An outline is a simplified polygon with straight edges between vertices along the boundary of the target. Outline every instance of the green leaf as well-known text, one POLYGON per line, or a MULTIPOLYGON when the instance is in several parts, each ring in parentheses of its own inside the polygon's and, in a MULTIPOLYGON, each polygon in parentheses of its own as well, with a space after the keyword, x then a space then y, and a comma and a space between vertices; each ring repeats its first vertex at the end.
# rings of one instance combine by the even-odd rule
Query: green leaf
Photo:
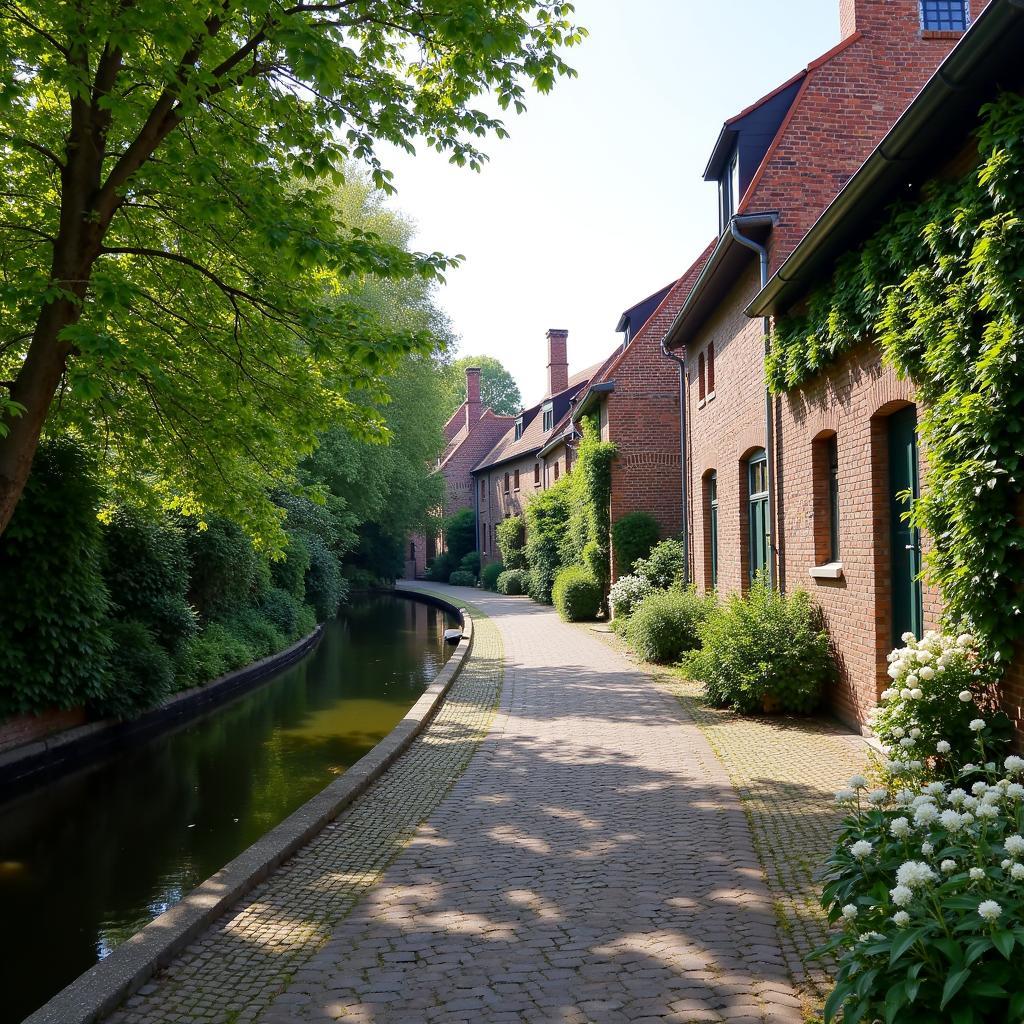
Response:
POLYGON ((1003 957, 1009 959, 1015 943, 1015 937, 1013 933, 1008 931, 1002 930, 993 933, 991 937, 993 945, 1001 953, 1003 957))
POLYGON ((970 977, 970 969, 960 969, 954 971, 949 974, 943 987, 939 1008, 940 1010, 944 1009, 970 977))

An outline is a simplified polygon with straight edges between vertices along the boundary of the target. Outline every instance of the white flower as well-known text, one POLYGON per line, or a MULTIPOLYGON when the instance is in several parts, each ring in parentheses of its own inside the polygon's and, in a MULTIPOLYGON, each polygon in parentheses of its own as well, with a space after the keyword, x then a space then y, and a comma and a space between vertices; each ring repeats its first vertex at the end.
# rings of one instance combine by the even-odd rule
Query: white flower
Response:
POLYGON ((859 937, 859 941, 867 943, 884 939, 884 936, 880 933, 873 931, 862 933, 859 937))
POLYGON ((986 921, 994 921, 1002 914, 1002 908, 995 900, 986 900, 981 903, 978 908, 978 914, 986 921))
POLYGON ((946 799, 948 803, 954 806, 959 806, 964 802, 967 796, 966 791, 961 788, 955 788, 947 795, 946 799))
POLYGON ((911 888, 922 885, 934 880, 936 876, 930 866, 923 862, 917 861, 906 861, 897 869, 897 884, 911 888))
POLYGON ((952 873, 958 868, 955 860, 947 858, 941 861, 940 868, 943 873, 952 873))
POLYGON ((904 687, 900 692, 900 696, 905 700, 912 699, 912 691, 910 687, 904 687))
POLYGON ((924 804, 935 804, 935 798, 931 795, 927 793, 923 793, 913 797, 912 806, 916 808, 924 804))
POLYGON ((914 813, 914 822, 918 825, 926 825, 936 820, 939 816, 937 808, 931 803, 918 805, 914 813))
POLYGON ((850 845, 850 852, 857 860, 862 860, 871 854, 873 849, 872 842, 865 840, 859 840, 850 845))
POLYGON ((934 847, 932 843, 925 841, 921 846, 921 852, 926 856, 931 856, 934 852, 934 847))
POLYGON ((905 906, 913 899, 913 893, 911 889, 904 885, 898 885, 890 891, 890 896, 893 904, 899 907, 905 906))
POLYGON ((986 728, 986 724, 984 720, 979 718, 980 719, 975 719, 970 722, 969 727, 972 731, 979 732, 986 728))
POLYGON ((1024 879, 1024 864, 1018 863, 1013 863, 1009 869, 1012 878, 1017 881, 1024 879))
POLYGON ((920 678, 926 681, 929 681, 935 677, 935 670, 929 666, 924 666, 919 671, 920 678))
POLYGON ((1003 794, 1000 788, 996 787, 991 787, 982 795, 982 805, 997 805, 1002 798, 1003 794))
POLYGON ((851 789, 841 789, 835 793, 835 803, 848 803, 856 800, 857 794, 855 790, 851 789))
POLYGON ((959 693, 959 700, 964 703, 970 703, 972 699, 972 695, 970 691, 964 690, 959 693))
POLYGON ((873 804, 880 804, 885 802, 888 796, 887 790, 881 788, 870 791, 867 796, 868 801, 873 804))
POLYGON ((1024 771, 1024 759, 1016 755, 1009 755, 1004 762, 1004 766, 1007 772, 1016 773, 1024 771))
POLYGON ((890 678, 895 679, 899 676, 901 669, 898 663, 893 663, 889 665, 887 672, 890 678))
POLYGON ((918 700, 923 699, 923 691, 919 688, 915 688, 911 690, 910 695, 911 699, 918 700))
POLYGON ((942 812, 940 819, 942 826, 951 832, 959 831, 964 824, 962 816, 955 810, 950 809, 942 812))
POLYGON ((912 802, 914 798, 914 794, 910 790, 903 788, 896 792, 895 799, 896 803, 902 805, 906 805, 912 802))
POLYGON ((969 872, 970 879, 973 881, 982 881, 986 876, 985 871, 981 868, 977 867, 972 867, 969 872))
POLYGON ((965 811, 961 816, 961 821, 964 826, 972 824, 975 819, 973 814, 967 811, 965 811))
POLYGON ((868 780, 862 775, 855 775, 847 783, 848 787, 855 790, 858 789, 866 789, 868 785, 868 780))
POLYGON ((908 819, 904 817, 898 817, 891 822, 889 831, 895 838, 903 838, 910 834, 911 829, 910 824, 908 819))
POLYGON ((1019 799, 1024 796, 1024 786, 1019 783, 1011 783, 1006 788, 1006 792, 1007 796, 1013 799, 1019 799))
POLYGON ((1000 817, 1000 811, 998 806, 988 803, 984 803, 976 810, 977 818, 994 819, 1000 817))
POLYGON ((911 749, 915 744, 915 740, 909 737, 905 737, 899 741, 901 747, 905 749, 911 749))
POLYGON ((942 795, 945 790, 944 784, 937 781, 929 784, 922 788, 926 794, 936 797, 942 795))
POLYGON ((950 753, 951 749, 951 746, 949 742, 941 739, 936 745, 936 752, 943 755, 950 753))
POLYGON ((850 921, 854 920, 858 914, 858 908, 852 904, 845 905, 842 910, 842 916, 845 920, 850 921))
POLYGON ((978 781, 973 784, 971 790, 975 796, 982 796, 988 789, 988 785, 983 781, 978 781))
POLYGON ((918 675, 912 672, 906 677, 905 682, 908 687, 914 687, 918 682, 918 675))
POLYGON ((1001 861, 1001 866, 1003 870, 1011 870, 1014 862, 1008 858, 1001 861))
POLYGON ((1004 841, 1004 847, 1010 855, 1015 857, 1024 854, 1024 837, 1019 834, 1014 834, 1007 837, 1004 841))
POLYGON ((881 694, 881 701, 887 701, 892 698, 895 694, 895 690, 891 688, 886 688, 881 694))
POLYGON ((903 727, 897 726, 892 729, 893 736, 900 738, 906 735, 906 731, 903 727))
POLYGON ((912 728, 909 734, 911 738, 918 739, 921 737, 922 733, 920 728, 912 728))
POLYGON ((907 631, 902 634, 901 639, 904 643, 908 644, 917 640, 915 634, 909 631, 907 631))
POLYGON ((973 635, 965 632, 956 638, 956 642, 960 647, 970 646, 974 641, 973 635))
POLYGON ((919 771, 923 768, 923 763, 920 759, 916 759, 909 762, 909 765, 912 770, 919 771))
POLYGON ((902 910, 895 913, 892 917, 892 921, 899 927, 905 927, 910 921, 910 915, 905 911, 902 910))
POLYGON ((966 763, 962 768, 960 774, 963 775, 967 775, 972 774, 978 771, 978 766, 972 763, 966 763))

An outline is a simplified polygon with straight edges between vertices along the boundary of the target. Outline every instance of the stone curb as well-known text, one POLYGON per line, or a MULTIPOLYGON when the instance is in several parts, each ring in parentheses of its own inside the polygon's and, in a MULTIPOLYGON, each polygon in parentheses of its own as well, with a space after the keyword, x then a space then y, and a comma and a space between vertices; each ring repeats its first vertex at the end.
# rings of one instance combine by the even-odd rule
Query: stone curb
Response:
POLYGON ((87 759, 103 754, 106 750, 167 729, 176 720, 195 714, 205 706, 222 703, 247 691, 266 678, 301 659, 319 643, 324 629, 322 624, 309 634, 283 650, 205 683, 175 694, 162 704, 129 721, 102 720, 75 727, 0 753, 0 790, 5 796, 15 794, 21 784, 31 784, 35 776, 48 779, 79 766, 87 759))
POLYGON ((385 772, 428 724, 463 667, 472 647, 473 627, 471 616, 433 594, 422 595, 462 617, 465 632, 450 659, 402 721, 350 769, 203 883, 26 1018, 23 1024, 92 1024, 116 1008, 221 915, 309 841, 385 772))

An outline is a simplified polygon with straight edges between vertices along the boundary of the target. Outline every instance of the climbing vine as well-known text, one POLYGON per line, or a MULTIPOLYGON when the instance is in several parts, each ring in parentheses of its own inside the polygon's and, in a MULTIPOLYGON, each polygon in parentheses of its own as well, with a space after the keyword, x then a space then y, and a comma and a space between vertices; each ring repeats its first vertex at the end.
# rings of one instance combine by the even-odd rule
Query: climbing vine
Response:
POLYGON ((977 137, 980 164, 962 180, 930 182, 916 198, 893 206, 883 226, 859 249, 841 260, 830 283, 812 296, 804 313, 778 321, 768 364, 768 384, 776 394, 798 387, 843 353, 874 337, 888 362, 900 376, 912 379, 922 403, 920 429, 927 456, 925 488, 907 515, 935 541, 924 571, 942 591, 949 621, 967 620, 986 640, 995 659, 1008 657, 1021 630, 1021 592, 1024 585, 1024 529, 1021 524, 1024 444, 1024 96, 1005 94, 982 108, 977 137))

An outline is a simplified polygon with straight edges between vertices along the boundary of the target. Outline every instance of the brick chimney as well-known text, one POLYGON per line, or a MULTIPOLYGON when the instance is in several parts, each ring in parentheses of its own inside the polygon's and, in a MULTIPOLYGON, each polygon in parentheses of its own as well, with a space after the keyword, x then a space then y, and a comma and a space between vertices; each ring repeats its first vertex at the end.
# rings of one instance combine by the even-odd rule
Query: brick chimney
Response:
MULTIPOLYGON (((921 26, 921 0, 839 0, 841 38, 845 40, 856 32, 873 31, 908 33, 918 36, 921 26)), ((988 0, 976 1, 971 4, 972 14, 976 15, 988 0)))
POLYGON ((473 367, 466 369, 466 425, 468 430, 472 430, 473 427, 480 418, 482 413, 480 394, 480 387, 481 369, 473 367))
POLYGON ((546 333, 548 348, 548 361, 547 365, 548 379, 548 395, 553 396, 568 389, 567 330, 559 329, 549 329, 546 333))

